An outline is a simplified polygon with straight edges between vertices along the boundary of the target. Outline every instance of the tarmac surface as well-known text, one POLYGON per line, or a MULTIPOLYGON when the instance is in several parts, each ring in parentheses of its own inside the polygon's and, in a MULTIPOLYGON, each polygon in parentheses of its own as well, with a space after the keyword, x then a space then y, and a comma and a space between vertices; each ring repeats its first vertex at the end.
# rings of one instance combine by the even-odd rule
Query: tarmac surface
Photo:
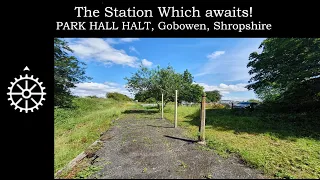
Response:
POLYGON ((87 178, 108 179, 155 179, 159 178, 174 179, 258 179, 264 178, 260 172, 246 166, 236 157, 225 158, 221 157, 212 151, 203 150, 199 144, 193 139, 189 139, 183 136, 183 128, 174 128, 172 123, 167 120, 160 119, 152 115, 137 111, 128 112, 129 115, 122 119, 117 120, 112 128, 106 132, 100 137, 103 142, 102 148, 95 153, 95 157, 91 164, 102 168, 87 178))

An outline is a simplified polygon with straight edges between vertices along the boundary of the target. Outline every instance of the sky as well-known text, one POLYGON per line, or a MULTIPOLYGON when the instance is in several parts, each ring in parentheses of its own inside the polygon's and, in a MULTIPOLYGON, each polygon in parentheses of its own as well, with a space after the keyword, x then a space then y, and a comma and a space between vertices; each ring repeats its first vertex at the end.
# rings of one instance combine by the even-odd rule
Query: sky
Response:
POLYGON ((138 70, 140 64, 152 68, 159 66, 164 68, 170 65, 178 72, 181 73, 187 69, 194 77, 194 82, 203 86, 205 91, 218 90, 221 92, 223 100, 231 100, 244 101, 250 99, 257 99, 256 95, 252 91, 248 91, 245 87, 248 83, 249 77, 247 65, 250 52, 259 51, 258 47, 265 38, 65 38, 73 52, 72 54, 79 60, 86 63, 86 75, 92 78, 90 81, 77 84, 75 89, 71 89, 73 94, 79 96, 92 96, 105 97, 107 92, 118 92, 133 97, 125 87, 126 82, 125 77, 129 77, 138 70))

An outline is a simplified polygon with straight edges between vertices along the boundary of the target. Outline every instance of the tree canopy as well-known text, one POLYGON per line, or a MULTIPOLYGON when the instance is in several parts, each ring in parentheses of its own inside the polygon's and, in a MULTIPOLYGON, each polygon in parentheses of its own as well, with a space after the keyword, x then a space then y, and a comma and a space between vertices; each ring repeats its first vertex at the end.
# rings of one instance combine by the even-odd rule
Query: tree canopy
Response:
POLYGON ((193 83, 193 77, 189 71, 185 70, 182 74, 175 72, 172 66, 168 65, 166 68, 162 68, 158 67, 154 69, 150 69, 141 65, 140 69, 130 77, 131 78, 126 77, 127 83, 127 87, 129 91, 135 93, 135 99, 138 99, 140 101, 144 101, 147 99, 154 98, 157 102, 157 103, 161 102, 161 96, 163 92, 164 98, 164 107, 169 101, 174 101, 175 95, 175 90, 178 90, 178 102, 184 101, 191 102, 199 102, 203 93, 203 87, 193 83))
POLYGON ((67 107, 71 105, 72 96, 69 88, 74 88, 76 83, 78 83, 90 78, 85 75, 85 69, 84 67, 85 63, 78 61, 75 57, 68 54, 73 52, 68 45, 66 41, 54 37, 54 106, 60 106, 67 107))
POLYGON ((214 90, 212 91, 208 91, 204 92, 206 93, 206 101, 209 102, 219 102, 217 101, 221 100, 222 95, 220 93, 218 90, 214 90))
POLYGON ((249 74, 253 75, 249 82, 250 84, 246 87, 250 90, 252 89, 257 93, 260 98, 266 102, 278 102, 283 104, 281 105, 291 107, 287 109, 297 110, 307 106, 310 109, 316 108, 319 103, 320 81, 320 38, 268 38, 263 41, 259 47, 263 51, 260 53, 254 52, 250 54, 249 62, 246 67, 250 68, 249 74))

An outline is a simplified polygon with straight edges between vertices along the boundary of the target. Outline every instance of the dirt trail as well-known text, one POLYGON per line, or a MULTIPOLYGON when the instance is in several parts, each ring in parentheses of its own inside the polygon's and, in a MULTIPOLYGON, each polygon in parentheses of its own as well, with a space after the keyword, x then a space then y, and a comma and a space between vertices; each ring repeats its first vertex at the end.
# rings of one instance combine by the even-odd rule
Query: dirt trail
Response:
POLYGON ((226 159, 221 157, 210 151, 201 150, 199 145, 187 138, 183 137, 183 129, 179 128, 173 128, 173 124, 166 120, 161 120, 153 115, 140 112, 136 112, 129 115, 123 119, 117 120, 114 126, 102 136, 103 143, 103 147, 96 152, 96 157, 92 164, 94 166, 104 167, 87 178, 109 179, 124 178, 128 179, 133 178, 145 179, 166 178, 180 179, 201 178, 264 178, 259 172, 244 165, 236 158, 230 158, 226 159))

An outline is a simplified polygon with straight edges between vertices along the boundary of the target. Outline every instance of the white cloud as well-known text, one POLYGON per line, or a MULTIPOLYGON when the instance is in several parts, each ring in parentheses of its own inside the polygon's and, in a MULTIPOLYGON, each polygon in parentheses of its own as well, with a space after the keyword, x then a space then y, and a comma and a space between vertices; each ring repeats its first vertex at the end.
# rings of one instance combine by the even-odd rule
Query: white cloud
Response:
POLYGON ((149 67, 152 66, 153 63, 145 59, 141 59, 143 60, 141 61, 143 66, 149 67))
POLYGON ((248 84, 238 83, 240 84, 231 85, 233 84, 229 85, 225 84, 222 83, 216 86, 217 85, 209 85, 205 83, 196 83, 199 84, 201 86, 203 86, 205 91, 211 91, 216 90, 220 91, 221 94, 229 94, 231 92, 243 92, 248 91, 248 89, 244 87, 248 84))
POLYGON ((124 94, 130 97, 132 97, 131 93, 121 85, 120 85, 116 83, 108 82, 102 83, 88 82, 84 82, 86 83, 80 83, 75 85, 77 86, 73 89, 71 89, 72 94, 82 97, 86 96, 90 96, 105 97, 107 92, 116 92, 124 94))
MULTIPOLYGON (((110 38, 103 39, 101 38, 82 38, 78 39, 67 39, 69 42, 69 46, 74 52, 74 54, 84 61, 97 61, 103 63, 107 68, 115 64, 128 66, 138 68, 141 63, 146 66, 151 66, 153 63, 145 59, 139 60, 139 58, 135 56, 131 56, 127 54, 124 50, 114 48, 111 44, 118 44, 122 42, 125 43, 131 42, 140 39, 138 38, 122 38, 117 40, 110 38)), ((134 52, 139 53, 133 46, 129 46, 129 50, 134 52)))
POLYGON ((247 81, 250 79, 250 75, 248 73, 249 69, 247 67, 248 60, 250 53, 255 51, 259 52, 258 48, 261 43, 265 38, 252 38, 248 39, 242 39, 231 47, 231 49, 229 49, 227 54, 223 53, 225 55, 221 56, 223 51, 217 53, 217 51, 206 57, 208 58, 207 62, 202 65, 201 71, 194 75, 197 77, 207 75, 211 75, 224 81, 247 81), (212 60, 214 57, 214 61, 212 60))
POLYGON ((207 58, 212 59, 218 58, 217 57, 222 55, 225 54, 225 51, 217 51, 213 52, 213 53, 208 55, 207 58))
POLYGON ((140 40, 139 38, 118 38, 120 39, 112 38, 106 38, 104 39, 107 43, 112 44, 129 43, 140 40))
POLYGON ((111 40, 104 40, 100 38, 82 38, 71 42, 70 44, 70 48, 74 50, 75 55, 79 56, 82 59, 92 59, 103 63, 108 65, 112 64, 116 64, 125 65, 132 67, 137 67, 138 59, 137 57, 127 55, 125 51, 116 49, 110 45, 111 40))
POLYGON ((134 52, 138 54, 140 53, 132 46, 129 47, 130 52, 134 52))
POLYGON ((235 84, 229 84, 229 85, 222 83, 218 85, 209 85, 205 83, 195 83, 204 87, 205 92, 206 91, 219 90, 222 95, 222 100, 242 101, 246 101, 250 99, 256 99, 253 92, 248 90, 248 89, 244 87, 248 84, 241 83, 235 84), (237 92, 245 92, 245 94, 239 95, 233 94, 237 92))
POLYGON ((106 38, 105 41, 110 44, 118 44, 119 42, 112 38, 106 38))
POLYGON ((104 82, 105 85, 114 86, 119 86, 119 84, 118 83, 110 82, 104 82))
POLYGON ((140 39, 138 38, 120 38, 119 41, 122 42, 130 42, 137 41, 140 39))

